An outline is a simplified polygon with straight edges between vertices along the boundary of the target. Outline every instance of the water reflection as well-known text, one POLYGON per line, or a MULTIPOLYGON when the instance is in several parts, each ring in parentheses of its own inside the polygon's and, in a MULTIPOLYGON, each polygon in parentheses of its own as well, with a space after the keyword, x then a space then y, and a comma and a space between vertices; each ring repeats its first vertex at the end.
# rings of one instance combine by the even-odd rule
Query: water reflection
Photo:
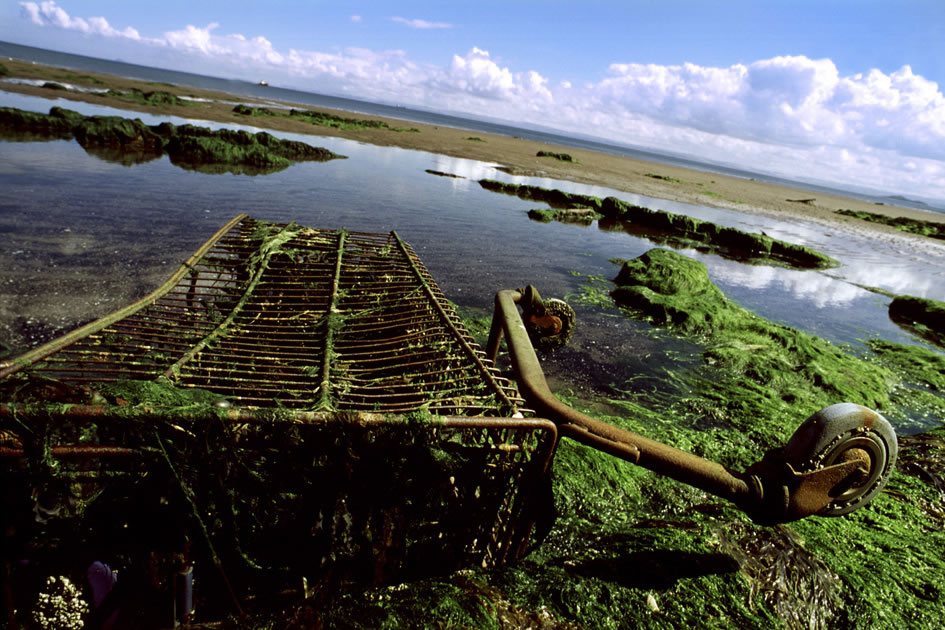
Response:
MULTIPOLYGON (((313 135, 280 133, 277 137, 302 141, 348 156, 348 160, 296 166, 261 179, 235 176, 210 177, 173 168, 165 157, 127 169, 87 157, 74 142, 0 144, 0 224, 12 248, 0 248, 0 265, 12 262, 5 250, 37 251, 57 238, 55 229, 66 225, 95 236, 100 250, 162 273, 161 260, 181 261, 222 223, 241 210, 263 219, 366 231, 397 231, 413 245, 449 296, 464 304, 487 307, 496 289, 537 283, 552 296, 577 290, 578 282, 571 273, 612 277, 617 273, 609 258, 632 258, 661 243, 648 237, 561 224, 536 225, 525 214, 537 204, 482 190, 477 180, 489 178, 602 197, 615 196, 628 202, 696 218, 813 247, 840 260, 843 266, 823 273, 747 265, 690 249, 683 252, 705 262, 714 280, 736 300, 765 315, 831 338, 853 338, 857 328, 891 334, 884 301, 850 283, 880 286, 896 292, 945 300, 945 244, 910 250, 894 242, 868 239, 808 222, 783 220, 651 198, 600 187, 501 173, 494 164, 313 135), (424 172, 429 169, 454 174, 462 178, 435 177, 424 172), (39 224, 49 230, 40 238, 34 229, 39 224)), ((170 123, 258 131, 254 127, 124 112, 113 108, 0 93, 4 105, 45 112, 55 104, 86 114, 128 115, 141 118, 147 124, 170 123)), ((49 268, 23 257, 12 269, 23 270, 23 278, 62 275, 62 267, 49 268)), ((111 265, 102 256, 87 258, 89 278, 96 264, 111 265)), ((34 312, 35 317, 50 311, 47 304, 34 312)), ((134 282, 148 284, 140 272, 134 282)), ((3 300, 16 301, 15 294, 7 293, 3 300)))
POLYGON ((845 280, 834 278, 822 273, 767 266, 756 266, 720 263, 712 265, 712 277, 718 283, 736 286, 753 291, 760 291, 773 289, 788 292, 794 299, 816 308, 842 307, 871 294, 845 280))

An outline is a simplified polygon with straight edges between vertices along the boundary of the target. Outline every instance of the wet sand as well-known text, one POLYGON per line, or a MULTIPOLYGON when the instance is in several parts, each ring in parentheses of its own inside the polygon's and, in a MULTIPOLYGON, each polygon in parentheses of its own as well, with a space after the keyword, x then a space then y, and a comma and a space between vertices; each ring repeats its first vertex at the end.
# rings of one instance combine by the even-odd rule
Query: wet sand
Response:
POLYGON ((250 125, 275 131, 336 137, 382 146, 392 146, 481 161, 505 167, 512 174, 567 180, 656 198, 723 208, 780 218, 792 217, 845 228, 863 234, 908 236, 893 228, 835 214, 841 208, 945 223, 943 214, 889 205, 883 205, 851 198, 778 185, 574 148, 546 144, 521 138, 494 135, 476 131, 423 124, 295 104, 300 109, 315 109, 345 117, 382 120, 392 127, 411 128, 420 132, 400 132, 389 129, 336 129, 283 118, 248 117, 232 113, 234 101, 266 105, 257 99, 192 88, 150 83, 95 73, 75 72, 12 60, 4 61, 12 76, 35 78, 100 88, 158 90, 211 101, 182 106, 158 107, 127 102, 99 95, 7 83, 0 84, 0 89, 43 97, 76 100, 154 114, 250 125), (536 157, 539 150, 570 154, 576 162, 567 162, 548 157, 536 157))

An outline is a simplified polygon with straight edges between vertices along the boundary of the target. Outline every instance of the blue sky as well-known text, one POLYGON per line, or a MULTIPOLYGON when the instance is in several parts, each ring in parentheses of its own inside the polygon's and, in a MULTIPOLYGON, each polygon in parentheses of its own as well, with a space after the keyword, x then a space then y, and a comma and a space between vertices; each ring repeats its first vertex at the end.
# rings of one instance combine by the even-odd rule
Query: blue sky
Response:
POLYGON ((217 0, 134 2, 111 0, 1 0, 0 40, 107 58, 250 80, 324 93, 547 126, 636 145, 796 177, 876 188, 907 195, 945 199, 945 0, 854 1, 696 0, 609 1, 349 2, 217 0))

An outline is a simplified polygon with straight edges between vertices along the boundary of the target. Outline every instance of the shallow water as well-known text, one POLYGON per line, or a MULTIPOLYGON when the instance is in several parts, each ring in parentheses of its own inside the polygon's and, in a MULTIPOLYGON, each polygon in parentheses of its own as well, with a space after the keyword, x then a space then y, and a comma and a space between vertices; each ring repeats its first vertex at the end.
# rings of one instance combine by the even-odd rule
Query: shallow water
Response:
MULTIPOLYGON (((764 316, 844 344, 875 336, 906 343, 920 343, 887 320, 887 299, 852 284, 874 285, 898 293, 945 300, 945 244, 925 244, 922 250, 905 248, 900 240, 874 240, 800 221, 782 221, 720 209, 666 201, 568 182, 509 176, 484 163, 395 148, 380 147, 334 138, 281 134, 348 156, 347 160, 297 164, 284 171, 264 176, 208 175, 180 169, 164 158, 129 167, 91 157, 76 142, 0 143, 0 266, 0 343, 19 351, 86 320, 112 311, 157 286, 225 222, 241 211, 261 219, 373 232, 397 231, 417 251, 450 300, 474 313, 487 314, 496 290, 534 284, 547 296, 560 296, 579 291, 586 276, 614 277, 618 269, 609 259, 636 257, 655 245, 646 239, 593 227, 535 223, 525 213, 539 204, 483 190, 474 180, 490 178, 601 196, 615 195, 631 202, 808 245, 840 260, 842 267, 822 272, 747 265, 694 251, 683 251, 707 264, 711 277, 731 298, 764 316), (463 179, 439 177, 425 173, 426 168, 456 174, 463 179)), ((638 357, 683 353, 675 362, 685 362, 686 343, 648 336, 646 326, 597 307, 580 307, 580 328, 570 348, 544 360, 551 381, 561 387, 570 382, 579 393, 610 392, 638 372, 661 368, 638 357)), ((54 103, 87 114, 116 114, 116 109, 70 102, 61 102, 0 92, 0 105, 46 112, 54 103)), ((191 121, 132 113, 147 123, 191 121)), ((210 127, 234 126, 200 122, 210 127)))

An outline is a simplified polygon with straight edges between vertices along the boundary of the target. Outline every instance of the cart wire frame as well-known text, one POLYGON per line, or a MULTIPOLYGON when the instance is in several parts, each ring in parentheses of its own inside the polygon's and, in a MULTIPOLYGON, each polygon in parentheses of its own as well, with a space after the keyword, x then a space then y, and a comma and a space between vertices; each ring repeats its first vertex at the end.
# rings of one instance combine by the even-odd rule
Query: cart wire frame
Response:
POLYGON ((240 215, 226 224, 159 289, 129 306, 0 365, 0 470, 6 483, 20 483, 38 522, 80 516, 112 484, 144 484, 141 494, 167 503, 168 485, 176 489, 174 504, 191 514, 189 529, 165 545, 181 569, 180 540, 201 540, 237 609, 253 576, 307 573, 323 591, 355 583, 380 583, 469 566, 491 567, 523 557, 536 529, 547 529, 550 497, 549 470, 559 436, 565 436, 735 502, 759 523, 778 523, 817 514, 840 515, 867 503, 884 484, 896 459, 895 435, 880 414, 848 402, 830 407, 807 419, 785 448, 772 451, 743 473, 584 415, 559 401, 548 387, 523 318, 536 322, 545 313, 536 289, 499 290, 486 352, 480 350, 416 254, 396 233, 372 234, 268 223, 240 215), (516 382, 502 376, 493 366, 505 337, 516 382))

